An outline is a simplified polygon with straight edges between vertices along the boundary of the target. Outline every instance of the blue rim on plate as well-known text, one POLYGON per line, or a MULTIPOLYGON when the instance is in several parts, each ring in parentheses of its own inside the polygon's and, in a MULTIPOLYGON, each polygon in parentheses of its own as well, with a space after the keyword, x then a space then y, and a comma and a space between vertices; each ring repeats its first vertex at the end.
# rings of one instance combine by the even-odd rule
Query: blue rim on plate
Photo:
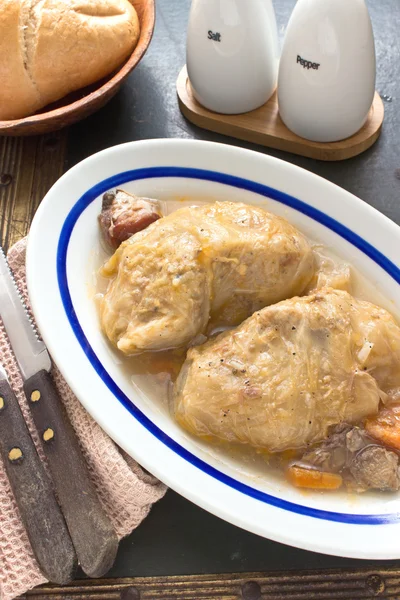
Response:
POLYGON ((400 269, 384 255, 362 238, 336 220, 317 209, 294 197, 262 184, 249 180, 215 171, 191 168, 164 166, 125 171, 100 182, 88 190, 73 206, 64 222, 59 238, 57 252, 57 275, 59 290, 65 311, 74 334, 92 366, 110 391, 138 422, 160 441, 182 458, 213 478, 246 495, 268 504, 288 511, 323 520, 361 525, 379 525, 400 522, 400 513, 370 515, 342 513, 311 508, 273 496, 234 479, 208 464, 177 443, 152 422, 122 391, 113 380, 99 360, 84 333, 75 312, 69 290, 67 275, 67 253, 72 232, 81 214, 93 201, 106 191, 131 181, 155 178, 176 177, 211 181, 253 192, 284 204, 304 214, 330 229, 352 244, 373 260, 393 278, 400 285, 400 269))

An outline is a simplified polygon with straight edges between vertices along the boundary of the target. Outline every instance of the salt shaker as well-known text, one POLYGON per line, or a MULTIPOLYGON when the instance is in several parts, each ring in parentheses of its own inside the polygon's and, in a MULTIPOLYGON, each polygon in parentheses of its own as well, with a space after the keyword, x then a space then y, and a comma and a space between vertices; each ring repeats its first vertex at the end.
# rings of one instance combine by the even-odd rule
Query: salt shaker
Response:
POLYGON ((278 78, 278 99, 280 116, 289 129, 303 138, 319 142, 331 142, 342 140, 355 134, 365 123, 374 98, 376 70, 375 50, 372 26, 366 5, 364 0, 298 0, 290 19, 283 45, 278 78))
POLYGON ((229 114, 237 114, 253 110, 268 101, 276 87, 279 56, 278 36, 274 9, 271 0, 192 0, 187 35, 187 70, 194 96, 203 106, 215 112, 229 114))

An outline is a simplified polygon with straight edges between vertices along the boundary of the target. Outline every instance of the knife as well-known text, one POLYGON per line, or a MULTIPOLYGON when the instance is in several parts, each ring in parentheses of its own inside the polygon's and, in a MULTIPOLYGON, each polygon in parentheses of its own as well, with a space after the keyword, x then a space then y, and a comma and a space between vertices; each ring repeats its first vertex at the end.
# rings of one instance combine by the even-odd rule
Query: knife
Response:
POLYGON ((4 253, 0 246, 0 314, 17 361, 24 381, 24 390, 49 466, 56 494, 65 518, 82 570, 90 577, 101 577, 112 567, 118 548, 118 540, 111 522, 101 506, 94 486, 91 480, 76 436, 51 377, 51 361, 45 345, 39 335, 22 299, 4 253))
POLYGON ((27 427, 17 399, 9 383, 3 367, 0 363, 0 452, 11 487, 35 557, 42 573, 53 583, 65 585, 73 579, 77 565, 76 554, 63 516, 54 494, 51 482, 45 471, 27 427))

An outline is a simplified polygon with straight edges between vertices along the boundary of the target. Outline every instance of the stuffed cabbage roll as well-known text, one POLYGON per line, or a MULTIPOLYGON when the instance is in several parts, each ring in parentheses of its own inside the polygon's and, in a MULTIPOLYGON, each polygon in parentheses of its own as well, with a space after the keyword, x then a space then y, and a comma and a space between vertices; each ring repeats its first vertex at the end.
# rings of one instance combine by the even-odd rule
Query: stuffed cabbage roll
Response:
POLYGON ((198 207, 194 206, 184 207, 153 223, 145 230, 134 235, 122 244, 103 268, 102 273, 112 280, 100 306, 100 317, 102 328, 109 340, 127 355, 187 345, 197 335, 205 332, 210 321, 215 324, 236 325, 263 307, 303 292, 314 274, 314 256, 310 245, 304 236, 285 220, 254 206, 229 202, 218 202, 198 207))
POLYGON ((237 328, 223 333, 204 344, 190 349, 175 386, 174 401, 176 419, 184 428, 199 436, 210 436, 231 442, 240 442, 273 452, 301 448, 325 439, 331 427, 341 423, 356 424, 377 413, 380 400, 387 401, 397 396, 400 388, 400 328, 388 312, 368 302, 356 300, 346 291, 324 288, 308 296, 291 298, 257 312, 237 328))

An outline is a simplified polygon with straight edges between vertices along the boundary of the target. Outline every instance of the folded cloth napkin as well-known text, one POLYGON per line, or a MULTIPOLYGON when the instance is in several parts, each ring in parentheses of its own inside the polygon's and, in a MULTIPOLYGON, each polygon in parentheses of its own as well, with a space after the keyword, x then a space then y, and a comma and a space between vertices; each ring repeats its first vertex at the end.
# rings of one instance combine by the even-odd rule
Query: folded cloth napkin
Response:
MULTIPOLYGON (((120 450, 87 413, 65 382, 54 365, 53 374, 55 382, 77 435, 92 478, 103 506, 112 521, 120 539, 136 528, 147 515, 153 503, 163 496, 166 489, 164 485, 146 472, 132 459, 120 450)), ((2 464, 0 459, 0 600, 9 600, 46 581, 36 563, 2 464)), ((0 360, 6 370, 12 387, 18 399, 25 418, 40 455, 43 455, 22 388, 22 380, 1 321, 0 322, 0 360)), ((25 270, 26 239, 19 241, 9 252, 8 259, 20 290, 28 306, 25 270)))

